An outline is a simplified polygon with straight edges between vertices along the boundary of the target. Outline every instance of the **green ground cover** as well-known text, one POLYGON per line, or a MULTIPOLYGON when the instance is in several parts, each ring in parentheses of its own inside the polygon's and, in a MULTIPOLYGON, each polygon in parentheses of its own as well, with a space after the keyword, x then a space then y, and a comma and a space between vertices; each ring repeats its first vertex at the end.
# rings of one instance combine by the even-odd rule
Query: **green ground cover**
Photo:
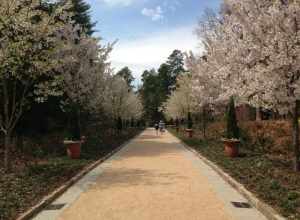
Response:
POLYGON ((82 158, 78 160, 72 160, 65 156, 49 156, 30 162, 28 160, 26 165, 18 166, 14 166, 13 172, 7 173, 0 167, 0 220, 6 220, 15 219, 18 215, 37 203, 45 196, 60 186, 65 182, 70 179, 82 170, 86 166, 111 152, 123 143, 136 135, 141 129, 128 129, 114 137, 107 137, 104 139, 96 136, 90 137, 86 144, 82 148, 82 158))
POLYGON ((262 200, 280 212, 285 217, 289 219, 300 219, 300 174, 292 171, 291 166, 291 161, 284 160, 273 157, 271 153, 266 154, 262 153, 254 152, 246 147, 241 146, 241 156, 237 158, 229 158, 224 155, 224 150, 223 143, 219 140, 215 138, 206 140, 197 136, 190 138, 187 137, 182 130, 178 133, 173 129, 169 129, 172 133, 182 140, 186 144, 199 152, 208 159, 215 163, 231 176, 246 187, 250 191, 257 195, 262 200))

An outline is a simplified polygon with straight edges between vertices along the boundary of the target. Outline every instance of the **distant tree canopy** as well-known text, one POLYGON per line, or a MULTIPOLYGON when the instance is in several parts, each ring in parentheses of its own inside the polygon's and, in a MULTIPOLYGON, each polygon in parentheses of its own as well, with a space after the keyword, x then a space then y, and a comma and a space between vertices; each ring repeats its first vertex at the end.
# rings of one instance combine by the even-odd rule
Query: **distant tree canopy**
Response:
POLYGON ((160 87, 161 91, 161 95, 163 96, 164 101, 166 100, 167 96, 171 94, 171 90, 172 91, 175 89, 176 85, 176 80, 179 75, 185 72, 184 65, 184 57, 183 53, 179 50, 174 50, 168 58, 166 62, 166 63, 161 64, 160 68, 158 70, 158 76, 160 80, 161 84, 160 87))
MULTIPOLYGON (((91 18, 90 13, 91 6, 84 0, 70 0, 71 5, 70 6, 67 10, 68 13, 71 13, 71 18, 74 23, 80 26, 80 27, 84 33, 90 36, 95 32, 94 28, 97 22, 92 22, 91 18)), ((48 1, 46 0, 47 1, 42 1, 40 6, 38 7, 41 9, 45 11, 49 12, 49 14, 53 14, 54 13, 56 8, 60 5, 63 5, 67 2, 64 0, 59 0, 55 2, 48 1)))
POLYGON ((161 102, 161 98, 160 81, 157 72, 153 69, 149 71, 147 70, 143 72, 142 79, 143 85, 140 91, 144 108, 145 119, 152 122, 159 120, 162 116, 163 115, 159 113, 159 109, 161 102))
POLYGON ((116 75, 117 75, 123 78, 127 84, 129 88, 133 89, 134 86, 132 84, 135 79, 132 74, 132 71, 128 68, 130 67, 125 67, 123 68, 119 71, 118 71, 116 75))
POLYGON ((183 53, 179 50, 174 50, 168 58, 166 62, 162 64, 157 71, 153 69, 149 71, 149 70, 144 71, 142 78, 143 85, 140 90, 140 92, 144 106, 145 113, 145 118, 152 123, 159 120, 163 118, 163 115, 161 111, 162 104, 166 101, 168 97, 175 88, 176 86, 176 78, 181 74, 185 72, 184 65, 184 57, 183 53))
POLYGON ((169 68, 170 79, 172 80, 173 84, 177 83, 176 82, 176 79, 179 74, 185 72, 184 65, 184 57, 183 53, 179 50, 174 50, 170 56, 168 57, 167 64, 169 68))

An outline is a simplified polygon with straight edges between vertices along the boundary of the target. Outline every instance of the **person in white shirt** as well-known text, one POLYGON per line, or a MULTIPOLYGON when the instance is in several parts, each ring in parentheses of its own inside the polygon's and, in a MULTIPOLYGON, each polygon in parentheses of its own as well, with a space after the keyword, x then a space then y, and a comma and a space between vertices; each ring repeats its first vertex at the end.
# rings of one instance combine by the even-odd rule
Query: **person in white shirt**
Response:
POLYGON ((161 120, 160 119, 159 125, 159 129, 161 134, 163 134, 165 127, 165 123, 161 120))

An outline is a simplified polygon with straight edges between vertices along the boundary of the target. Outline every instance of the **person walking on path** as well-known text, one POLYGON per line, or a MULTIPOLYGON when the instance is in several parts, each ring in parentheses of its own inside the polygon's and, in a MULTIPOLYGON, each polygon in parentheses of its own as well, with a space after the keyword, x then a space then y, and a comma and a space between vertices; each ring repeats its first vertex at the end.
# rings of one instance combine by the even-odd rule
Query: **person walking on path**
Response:
POLYGON ((159 129, 161 134, 163 134, 165 127, 165 123, 161 120, 160 119, 159 125, 159 129))
POLYGON ((158 123, 155 123, 154 128, 155 126, 156 134, 158 137, 158 133, 159 127, 158 123))

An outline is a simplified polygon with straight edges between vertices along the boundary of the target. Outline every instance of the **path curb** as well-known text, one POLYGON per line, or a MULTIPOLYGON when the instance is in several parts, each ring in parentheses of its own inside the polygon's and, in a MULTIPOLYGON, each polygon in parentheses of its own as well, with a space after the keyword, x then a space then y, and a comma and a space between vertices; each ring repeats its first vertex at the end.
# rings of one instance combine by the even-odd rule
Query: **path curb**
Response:
POLYGON ((286 220, 286 218, 282 217, 278 212, 271 207, 265 203, 259 200, 254 194, 250 192, 241 184, 234 179, 228 174, 221 169, 221 168, 211 161, 206 158, 202 154, 186 144, 180 139, 174 135, 170 132, 169 133, 179 140, 182 145, 188 150, 193 153, 198 157, 206 164, 210 167, 221 176, 223 180, 227 182, 229 184, 242 195, 259 211, 268 219, 271 220, 286 220))
POLYGON ((80 172, 54 191, 46 196, 37 204, 19 216, 16 220, 29 220, 35 216, 39 213, 47 206, 69 189, 72 186, 81 179, 88 173, 105 161, 118 152, 124 147, 129 144, 132 140, 139 136, 142 132, 142 131, 130 139, 125 142, 114 150, 106 155, 102 158, 83 168, 80 172))

